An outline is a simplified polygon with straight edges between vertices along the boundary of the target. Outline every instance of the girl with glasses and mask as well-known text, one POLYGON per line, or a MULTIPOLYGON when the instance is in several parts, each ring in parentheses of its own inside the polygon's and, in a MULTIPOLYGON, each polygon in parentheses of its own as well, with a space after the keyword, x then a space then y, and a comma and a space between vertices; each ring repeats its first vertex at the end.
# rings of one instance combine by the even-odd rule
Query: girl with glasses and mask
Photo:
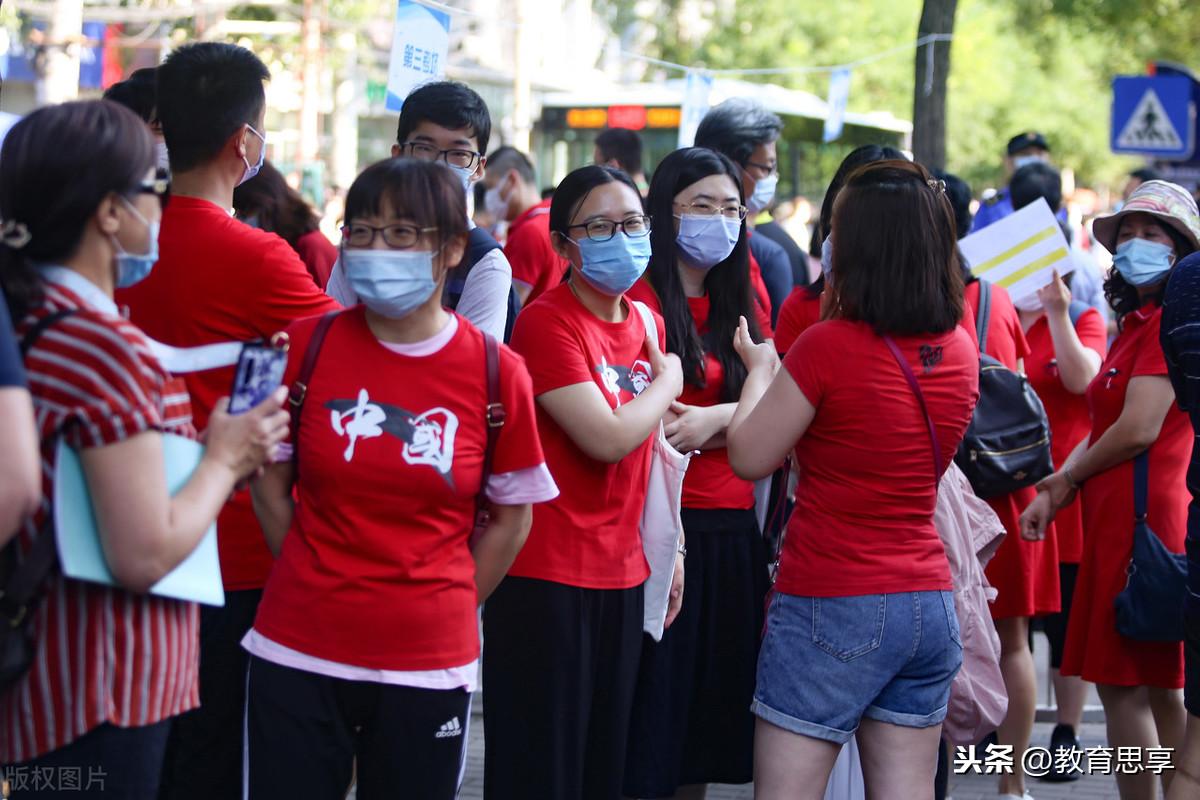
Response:
MULTIPOLYGON (((1110 747, 1180 747, 1185 729, 1183 643, 1138 641, 1122 636, 1116 628, 1115 598, 1125 588, 1134 538, 1134 458, 1145 452, 1148 458, 1147 524, 1167 548, 1176 554, 1184 551, 1188 511, 1186 473, 1194 437, 1187 416, 1178 408, 1160 341, 1163 293, 1176 263, 1200 248, 1200 215, 1190 194, 1178 185, 1158 180, 1142 183, 1118 213, 1094 221, 1095 238, 1113 254, 1113 271, 1105 284, 1106 297, 1116 312, 1120 331, 1085 393, 1091 416, 1091 435, 1084 438, 1057 472, 1037 484, 1038 494, 1021 516, 1021 535, 1040 541, 1051 520, 1080 496, 1084 536, 1082 553, 1060 673, 1095 682, 1105 713, 1110 747)), ((1150 771, 1115 776, 1121 798, 1157 797, 1157 775, 1150 771)), ((1172 769, 1163 773, 1163 784, 1170 782, 1172 769)))
POLYGON ((680 355, 685 384, 681 398, 672 405, 665 431, 670 443, 682 452, 694 452, 683 484, 682 517, 687 539, 687 590, 679 617, 658 643, 645 636, 626 765, 624 794, 630 797, 703 797, 706 783, 748 783, 752 778, 753 717, 750 711, 767 576, 765 547, 755 514, 754 484, 734 476, 725 449, 725 432, 747 372, 733 345, 739 317, 747 318, 756 343, 770 336, 770 318, 752 299, 740 172, 726 156, 701 147, 672 152, 656 167, 648 196, 652 253, 647 274, 629 293, 663 315, 668 351, 680 355))
POLYGON ((294 324, 286 379, 300 405, 292 427, 293 459, 272 466, 254 490, 255 507, 270 547, 278 556, 245 647, 251 653, 247 704, 248 797, 342 798, 356 768, 359 798, 395 797, 398 787, 415 798, 453 799, 466 747, 470 694, 478 685, 479 636, 477 610, 507 571, 529 531, 531 506, 558 494, 542 455, 528 374, 519 357, 440 304, 447 271, 461 260, 467 239, 463 183, 444 165, 405 158, 376 163, 358 177, 347 193, 341 264, 362 305, 294 324), (481 492, 489 510, 487 526, 471 544, 481 492), (492 406, 489 372, 496 356, 500 410, 492 406), (496 437, 489 475, 484 461, 491 434, 496 437))
MULTIPOLYGON (((518 316, 511 346, 526 359, 537 401, 538 428, 546 449, 546 460, 562 491, 558 499, 536 507, 529 541, 484 610, 484 681, 487 687, 485 794, 493 800, 551 797, 619 799, 644 616, 643 586, 650 573, 639 534, 653 443, 660 421, 683 387, 679 358, 666 353, 661 318, 653 314, 654 331, 626 294, 645 270, 650 257, 650 226, 635 185, 623 171, 591 165, 570 173, 556 188, 549 221, 554 249, 571 264, 569 280, 545 293, 518 316)), ((676 560, 668 625, 678 611, 682 593, 682 554, 676 560)))
MULTIPOLYGON (((53 562, 27 610, 34 648, 33 667, 21 672, 5 662, 0 687, 0 771, 8 774, 14 798, 46 796, 43 782, 20 781, 21 775, 51 775, 50 793, 71 788, 61 781, 67 767, 95 766, 105 796, 130 799, 156 797, 171 718, 198 706, 198 612, 196 604, 149 594, 150 589, 193 552, 236 486, 259 469, 287 431, 282 390, 245 414, 230 416, 221 400, 208 420, 204 454, 186 484, 172 495, 165 484, 164 433, 195 439, 186 387, 162 368, 153 342, 120 314, 112 293, 146 278, 157 260, 157 231, 168 184, 156 170, 154 142, 142 121, 128 109, 106 100, 43 107, 18 122, 7 135, 0 156, 0 281, 20 337, 41 440, 42 497, 37 510, 11 540, 0 531, 0 594, 9 586, 11 566, 29 571, 47 545, 54 552, 52 509, 58 443, 76 450, 88 485, 101 546, 115 585, 85 582, 66 577, 53 562)), ((0 601, 0 625, 20 624, 20 610, 0 601)))

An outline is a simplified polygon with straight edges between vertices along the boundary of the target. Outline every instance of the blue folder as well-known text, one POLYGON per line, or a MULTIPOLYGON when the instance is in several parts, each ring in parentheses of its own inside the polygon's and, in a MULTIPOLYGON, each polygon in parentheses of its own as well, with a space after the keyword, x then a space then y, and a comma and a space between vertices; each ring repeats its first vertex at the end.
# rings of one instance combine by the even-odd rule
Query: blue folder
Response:
MULTIPOLYGON (((117 584, 105 560, 85 476, 78 454, 61 437, 57 447, 53 505, 58 553, 63 573, 74 579, 111 585, 117 584)), ((150 589, 150 594, 222 607, 225 601, 219 562, 215 523, 209 527, 192 553, 150 589)), ((203 447, 195 441, 174 434, 163 434, 162 441, 168 491, 173 495, 187 483, 201 459, 203 447)))

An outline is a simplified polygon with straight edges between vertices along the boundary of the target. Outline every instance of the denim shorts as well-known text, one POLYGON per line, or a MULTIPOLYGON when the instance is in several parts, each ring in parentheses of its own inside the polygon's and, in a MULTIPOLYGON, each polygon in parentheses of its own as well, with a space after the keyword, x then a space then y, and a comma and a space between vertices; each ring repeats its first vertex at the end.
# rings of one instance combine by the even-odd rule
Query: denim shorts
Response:
POLYGON ((917 592, 817 598, 775 593, 768 608, 766 632, 759 656, 756 688, 751 710, 761 719, 792 732, 837 743, 849 741, 864 716, 900 726, 922 728, 937 725, 945 718, 951 683, 963 660, 960 632, 952 591, 922 591, 917 592))

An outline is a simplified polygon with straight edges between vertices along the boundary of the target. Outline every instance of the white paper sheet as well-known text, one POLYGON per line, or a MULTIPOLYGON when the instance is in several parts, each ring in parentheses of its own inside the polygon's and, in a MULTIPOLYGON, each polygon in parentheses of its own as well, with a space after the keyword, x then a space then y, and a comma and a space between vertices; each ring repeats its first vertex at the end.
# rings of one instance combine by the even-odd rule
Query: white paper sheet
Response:
POLYGON ((1014 302, 1020 302, 1051 282, 1052 271, 1057 269, 1061 276, 1073 268, 1066 239, 1057 220, 1044 199, 1039 200, 959 241, 959 248, 968 261, 975 276, 1006 289, 1014 302))

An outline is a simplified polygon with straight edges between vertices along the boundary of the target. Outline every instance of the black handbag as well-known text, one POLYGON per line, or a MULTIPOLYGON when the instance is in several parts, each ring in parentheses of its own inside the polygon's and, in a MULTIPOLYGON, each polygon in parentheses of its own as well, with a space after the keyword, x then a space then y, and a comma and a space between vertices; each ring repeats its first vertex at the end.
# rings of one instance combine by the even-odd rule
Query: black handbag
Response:
POLYGON ((985 354, 991 307, 991 284, 980 279, 980 306, 976 321, 980 353, 979 398, 974 413, 955 458, 977 495, 985 499, 1004 495, 1033 484, 1052 473, 1053 469, 1050 444, 1050 430, 1043 404, 1024 376, 1009 369, 997 360, 985 354))
POLYGON ((1114 600, 1117 631, 1124 637, 1140 641, 1165 642, 1181 642, 1184 637, 1184 608, 1187 595, 1187 555, 1171 553, 1147 523, 1148 455, 1144 452, 1134 459, 1134 525, 1132 554, 1127 571, 1127 584, 1114 600))
MULTIPOLYGON (((16 536, 0 552, 0 689, 4 689, 22 677, 30 668, 36 653, 32 624, 36 609, 40 603, 44 584, 58 563, 52 512, 47 517, 28 553, 20 559, 16 536)), ((23 338, 20 344, 20 352, 25 355, 45 330, 58 321, 74 313, 76 309, 65 309, 50 314, 38 321, 23 338)))

